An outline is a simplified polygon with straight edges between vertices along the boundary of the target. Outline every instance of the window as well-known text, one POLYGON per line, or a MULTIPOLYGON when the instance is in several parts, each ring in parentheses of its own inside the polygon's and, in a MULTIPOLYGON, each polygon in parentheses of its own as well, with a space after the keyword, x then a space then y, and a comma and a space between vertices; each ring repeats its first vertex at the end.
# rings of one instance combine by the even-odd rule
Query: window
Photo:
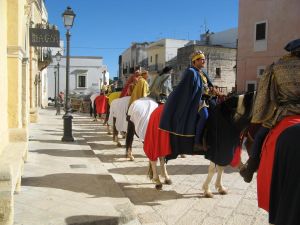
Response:
POLYGON ((85 74, 81 74, 77 76, 77 88, 86 88, 87 86, 86 87, 87 83, 86 81, 87 75, 85 74))
POLYGON ((216 68, 216 76, 214 77, 218 78, 221 78, 221 68, 216 68))
POLYGON ((256 24, 256 40, 265 40, 266 38, 266 23, 264 22, 262 23, 260 23, 256 24))
POLYGON ((253 36, 254 44, 254 51, 257 52, 261 51, 265 51, 267 50, 267 46, 268 32, 267 34, 268 29, 268 25, 267 21, 259 21, 255 23, 254 30, 254 38, 253 36))
POLYGON ((264 66, 258 66, 257 69, 257 77, 258 77, 262 76, 264 72, 266 67, 264 66))
POLYGON ((246 91, 248 92, 252 92, 256 90, 256 83, 257 85, 256 81, 246 81, 246 91))
POLYGON ((150 58, 150 63, 152 63, 152 55, 150 58))

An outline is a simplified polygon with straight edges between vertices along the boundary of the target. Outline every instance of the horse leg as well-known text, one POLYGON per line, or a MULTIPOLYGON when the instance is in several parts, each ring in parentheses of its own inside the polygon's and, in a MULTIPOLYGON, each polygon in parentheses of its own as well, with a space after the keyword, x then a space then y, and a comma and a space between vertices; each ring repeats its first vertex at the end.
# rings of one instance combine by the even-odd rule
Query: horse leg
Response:
POLYGON ((166 167, 165 158, 163 157, 159 157, 160 163, 161 173, 165 180, 165 182, 164 183, 169 185, 173 183, 172 182, 170 178, 166 169, 166 167))
POLYGON ((209 187, 210 184, 215 172, 215 169, 216 165, 212 162, 210 162, 210 164, 208 168, 208 174, 206 179, 202 187, 202 188, 204 192, 204 197, 208 198, 212 198, 213 196, 213 195, 209 187))
POLYGON ((134 159, 134 158, 132 154, 132 146, 134 135, 134 129, 135 129, 134 125, 132 121, 128 120, 127 134, 126 137, 126 157, 128 157, 132 162, 134 159))
POLYGON ((120 142, 119 141, 118 136, 118 132, 116 128, 116 117, 113 117, 113 141, 117 143, 117 147, 121 147, 122 146, 120 142))
POLYGON ((149 161, 149 177, 152 181, 153 182, 155 183, 155 187, 157 190, 161 190, 162 188, 162 184, 159 177, 157 172, 156 163, 158 161, 149 161), (151 170, 152 172, 152 178, 151 175, 151 170))
POLYGON ((222 166, 217 165, 216 167, 217 169, 217 178, 216 180, 215 187, 219 194, 224 195, 228 194, 227 190, 224 187, 222 183, 222 175, 224 171, 224 167, 222 166))

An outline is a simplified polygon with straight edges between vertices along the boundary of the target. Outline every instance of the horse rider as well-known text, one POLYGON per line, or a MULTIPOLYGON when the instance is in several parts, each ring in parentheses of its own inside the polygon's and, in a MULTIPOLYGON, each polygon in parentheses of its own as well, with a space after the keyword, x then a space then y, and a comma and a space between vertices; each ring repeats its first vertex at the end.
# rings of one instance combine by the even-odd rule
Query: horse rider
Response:
POLYGON ((281 58, 275 63, 269 66, 261 78, 259 83, 253 112, 252 123, 261 124, 261 127, 256 134, 251 150, 250 156, 245 165, 240 169, 240 173, 245 182, 251 182, 254 172, 258 169, 260 161, 261 149, 264 141, 270 129, 287 116, 296 115, 300 115, 300 87, 299 89, 300 81, 300 39, 297 39, 290 42, 285 46, 285 50, 290 53, 281 58))
POLYGON ((207 106, 202 98, 203 94, 209 93, 209 88, 213 86, 208 76, 204 70, 205 62, 205 54, 201 51, 195 51, 192 55, 191 59, 192 65, 191 67, 185 70, 182 79, 174 90, 169 96, 164 107, 161 118, 159 128, 170 132, 170 137, 172 148, 172 154, 166 158, 168 159, 177 158, 178 154, 186 153, 191 154, 195 154, 190 150, 197 151, 200 147, 201 137, 203 132, 204 126, 208 116, 207 106), (195 148, 194 144, 199 146, 199 148, 195 148))
POLYGON ((167 67, 164 67, 161 73, 155 77, 155 78, 150 86, 150 92, 149 97, 155 100, 156 102, 161 104, 166 102, 167 99, 169 95, 173 90, 171 82, 171 76, 173 69, 173 68, 169 66, 165 66, 167 67))

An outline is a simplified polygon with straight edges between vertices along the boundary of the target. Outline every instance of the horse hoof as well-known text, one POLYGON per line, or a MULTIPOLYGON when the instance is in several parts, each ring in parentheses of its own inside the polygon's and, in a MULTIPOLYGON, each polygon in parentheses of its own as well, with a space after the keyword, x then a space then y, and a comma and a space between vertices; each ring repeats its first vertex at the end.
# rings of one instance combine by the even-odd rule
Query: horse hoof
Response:
POLYGON ((204 192, 204 197, 207 198, 212 198, 215 196, 210 192, 204 192))
POLYGON ((165 182, 165 184, 170 185, 172 184, 172 180, 170 179, 166 179, 165 182))
POLYGON ((161 184, 156 184, 155 186, 156 190, 162 190, 162 186, 164 185, 161 184))
POLYGON ((220 189, 222 190, 218 190, 218 193, 221 195, 227 195, 228 193, 229 192, 225 189, 220 189))
POLYGON ((130 161, 134 161, 134 156, 130 155, 132 156, 129 156, 130 161))
POLYGON ((117 142, 117 147, 122 147, 121 143, 119 142, 117 142))

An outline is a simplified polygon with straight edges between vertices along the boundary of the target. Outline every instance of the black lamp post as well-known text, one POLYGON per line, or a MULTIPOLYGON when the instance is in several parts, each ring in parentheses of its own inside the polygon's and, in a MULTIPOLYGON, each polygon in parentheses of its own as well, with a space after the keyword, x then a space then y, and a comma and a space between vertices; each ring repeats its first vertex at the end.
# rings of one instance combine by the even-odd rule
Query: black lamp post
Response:
POLYGON ((57 90, 56 92, 57 88, 57 84, 56 86, 57 82, 57 81, 56 77, 57 79, 56 71, 54 71, 54 87, 55 85, 54 92, 54 101, 55 105, 53 106, 57 107, 57 98, 56 94, 57 90))
MULTIPOLYGON (((62 56, 60 52, 58 51, 55 56, 56 57, 57 65, 57 90, 56 99, 59 95, 60 91, 59 86, 60 88, 59 79, 60 79, 59 76, 59 69, 60 65, 59 63, 61 59, 61 55, 62 56)), ((58 101, 56 103, 56 115, 60 115, 60 110, 61 102, 60 100, 62 99, 58 99, 58 101)))
POLYGON ((74 19, 76 15, 75 14, 71 8, 72 7, 67 7, 67 8, 63 14, 62 14, 64 22, 64 25, 67 30, 66 37, 67 43, 67 47, 66 52, 67 50, 66 61, 66 94, 65 101, 66 99, 65 106, 65 115, 63 116, 64 122, 64 133, 62 139, 62 141, 71 142, 69 141, 74 141, 74 137, 72 135, 72 120, 73 118, 71 114, 71 108, 69 98, 68 96, 69 92, 69 79, 70 49, 70 38, 71 34, 70 33, 70 29, 72 28, 74 19))

